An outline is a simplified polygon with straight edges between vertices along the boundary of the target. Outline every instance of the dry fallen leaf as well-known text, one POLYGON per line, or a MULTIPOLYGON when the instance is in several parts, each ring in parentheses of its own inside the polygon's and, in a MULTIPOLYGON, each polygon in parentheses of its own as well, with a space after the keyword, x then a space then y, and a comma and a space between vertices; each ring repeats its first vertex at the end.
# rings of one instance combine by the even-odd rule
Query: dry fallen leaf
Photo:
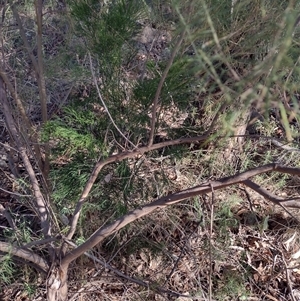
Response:
POLYGON ((106 183, 109 183, 110 182, 112 177, 112 173, 110 173, 106 175, 104 179, 105 184, 106 183))

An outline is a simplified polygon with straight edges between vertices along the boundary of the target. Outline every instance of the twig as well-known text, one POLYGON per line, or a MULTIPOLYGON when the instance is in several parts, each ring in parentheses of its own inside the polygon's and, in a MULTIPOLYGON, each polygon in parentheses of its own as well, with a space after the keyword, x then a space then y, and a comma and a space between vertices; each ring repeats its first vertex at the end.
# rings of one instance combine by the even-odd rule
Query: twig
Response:
POLYGON ((34 70, 38 79, 39 70, 37 61, 34 55, 30 46, 27 37, 26 39, 26 34, 24 30, 24 26, 23 26, 19 15, 17 9, 16 11, 15 4, 10 0, 9 1, 9 3, 14 16, 17 22, 19 30, 22 40, 29 55, 34 68, 34 70))
POLYGON ((247 200, 248 200, 249 206, 252 213, 254 214, 256 223, 257 223, 258 226, 259 224, 259 222, 257 216, 256 216, 254 208, 252 202, 250 195, 246 188, 243 188, 245 189, 241 189, 245 192, 247 200))
POLYGON ((10 194, 15 195, 21 197, 30 197, 33 195, 26 195, 10 191, 3 189, 5 188, 0 187, 0 190, 10 194))
POLYGON ((133 146, 135 150, 138 147, 132 143, 122 132, 116 124, 109 111, 102 97, 97 81, 93 68, 92 60, 91 55, 88 51, 90 66, 90 68, 92 75, 97 91, 99 98, 107 113, 112 123, 121 136, 132 146, 133 146))
POLYGON ((280 206, 284 206, 292 208, 300 208, 300 202, 295 201, 300 198, 285 199, 281 198, 280 198, 270 192, 262 187, 255 183, 250 180, 246 180, 242 182, 247 186, 275 204, 280 206))
POLYGON ((204 7, 206 17, 212 33, 213 39, 215 42, 219 51, 223 58, 225 58, 225 63, 232 74, 235 80, 238 81, 240 80, 240 77, 236 72, 231 66, 223 53, 217 33, 213 24, 213 22, 210 16, 210 14, 206 4, 203 1, 203 9, 204 7))
POLYGON ((183 40, 185 32, 185 30, 183 30, 174 48, 170 58, 159 82, 153 102, 152 109, 151 123, 151 127, 149 137, 149 141, 148 146, 152 146, 153 144, 155 128, 156 120, 156 115, 158 103, 162 88, 168 73, 172 65, 176 55, 183 40))
MULTIPOLYGON (((23 130, 22 134, 27 137, 28 136, 26 130, 30 133, 33 139, 33 144, 35 152, 35 157, 40 170, 42 171, 43 170, 43 166, 41 152, 40 148, 38 143, 35 143, 37 139, 35 134, 33 130, 32 129, 32 125, 26 113, 25 109, 19 96, 15 90, 9 79, 2 66, 0 64, 0 78, 2 79, 5 84, 8 90, 15 101, 19 112, 20 112, 24 126, 25 130, 23 130)), ((10 130, 9 128, 8 126, 8 130, 10 130)))
POLYGON ((8 144, 0 142, 0 146, 1 144, 5 149, 8 148, 11 150, 13 150, 18 153, 18 150, 17 149, 13 147, 8 144))
MULTIPOLYGON (((37 49, 38 59, 36 59, 30 46, 19 15, 14 3, 10 0, 9 1, 10 6, 17 22, 19 30, 22 40, 29 55, 35 74, 36 79, 38 84, 42 115, 42 120, 44 124, 47 120, 47 97, 46 93, 45 80, 43 71, 42 52, 42 0, 36 0, 35 4, 37 21, 37 49)), ((39 145, 35 143, 34 147, 38 162, 39 167, 43 175, 44 184, 46 189, 48 189, 48 185, 49 161, 49 154, 50 152, 48 144, 44 144, 45 156, 44 161, 41 155, 41 151, 39 145)), ((21 113, 24 120, 29 131, 33 133, 31 123, 28 118, 26 114, 21 101, 10 84, 8 80, 2 72, 1 76, 7 85, 10 92, 13 96, 21 113)), ((37 140, 35 134, 33 134, 34 140, 37 140)))
POLYGON ((47 244, 50 242, 56 241, 59 240, 59 237, 51 237, 53 238, 48 238, 36 241, 33 241, 23 246, 23 248, 29 248, 33 246, 47 244))
MULTIPOLYGON (((187 243, 191 237, 195 232, 197 228, 191 232, 185 240, 184 246, 182 247, 179 255, 170 273, 165 277, 166 279, 164 283, 166 284, 169 280, 174 272, 186 250, 185 251, 187 243)), ((198 225, 200 224, 199 222, 198 225)))
MULTIPOLYGON (((43 124, 47 122, 48 118, 47 114, 47 96, 45 80, 44 74, 43 59, 42 31, 42 16, 43 0, 35 0, 36 19, 37 27, 37 37, 36 35, 37 43, 37 63, 36 78, 38 83, 40 103, 41 104, 42 122, 43 124)), ((48 189, 49 183, 49 179, 48 179, 50 168, 49 155, 50 157, 50 149, 48 141, 47 143, 44 143, 44 153, 45 153, 43 166, 42 171, 45 183, 48 189)))
POLYGON ((32 126, 30 121, 27 115, 24 107, 20 98, 16 92, 7 75, 4 70, 2 66, 0 64, 0 76, 4 82, 11 95, 14 99, 16 102, 18 110, 20 113, 25 124, 26 128, 28 128, 28 130, 30 130, 32 126))
POLYGON ((37 80, 39 84, 39 93, 41 106, 42 116, 42 120, 44 124, 47 120, 47 96, 46 91, 44 74, 43 67, 42 38, 42 10, 43 0, 35 0, 36 19, 37 25, 37 70, 36 74, 37 76, 37 80))

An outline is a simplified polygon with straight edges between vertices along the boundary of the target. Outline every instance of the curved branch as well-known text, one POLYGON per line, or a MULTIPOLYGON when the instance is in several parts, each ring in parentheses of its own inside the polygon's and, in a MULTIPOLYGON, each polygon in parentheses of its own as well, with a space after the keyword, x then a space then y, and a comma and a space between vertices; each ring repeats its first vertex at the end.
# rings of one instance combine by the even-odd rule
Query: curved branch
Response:
POLYGON ((132 211, 108 225, 102 227, 92 234, 87 241, 75 249, 66 254, 62 261, 62 266, 66 265, 67 266, 74 260, 88 250, 105 239, 107 237, 119 230, 128 224, 140 218, 149 214, 157 209, 165 207, 169 205, 175 204, 185 199, 210 192, 212 188, 216 190, 239 183, 243 183, 250 178, 256 175, 272 171, 278 171, 276 172, 300 175, 300 168, 292 168, 279 165, 273 163, 249 170, 245 172, 218 180, 209 182, 163 197, 151 203, 136 209, 132 211))
POLYGON ((108 158, 98 162, 95 166, 87 183, 76 206, 70 226, 70 229, 67 236, 68 239, 72 239, 73 235, 74 235, 79 218, 82 207, 93 185, 96 180, 99 173, 103 167, 111 163, 138 156, 150 151, 156 150, 164 147, 182 144, 189 143, 193 143, 204 141, 209 137, 209 133, 204 135, 200 136, 184 138, 173 140, 155 144, 150 146, 141 147, 135 150, 123 152, 119 154, 113 155, 108 158))
POLYGON ((0 251, 6 253, 10 254, 26 261, 28 261, 34 264, 40 268, 43 272, 47 273, 49 266, 48 264, 43 258, 31 251, 20 247, 14 246, 6 242, 0 241, 0 251))

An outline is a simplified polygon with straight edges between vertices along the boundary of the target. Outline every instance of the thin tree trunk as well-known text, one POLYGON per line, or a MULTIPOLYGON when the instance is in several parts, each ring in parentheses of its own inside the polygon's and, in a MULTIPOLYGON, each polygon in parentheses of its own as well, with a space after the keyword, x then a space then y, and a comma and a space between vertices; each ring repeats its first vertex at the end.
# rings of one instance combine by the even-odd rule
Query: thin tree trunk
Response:
POLYGON ((68 277, 68 266, 61 266, 57 265, 56 267, 52 268, 52 269, 47 280, 47 301, 66 301, 67 299, 68 289, 68 285, 67 281, 68 277))

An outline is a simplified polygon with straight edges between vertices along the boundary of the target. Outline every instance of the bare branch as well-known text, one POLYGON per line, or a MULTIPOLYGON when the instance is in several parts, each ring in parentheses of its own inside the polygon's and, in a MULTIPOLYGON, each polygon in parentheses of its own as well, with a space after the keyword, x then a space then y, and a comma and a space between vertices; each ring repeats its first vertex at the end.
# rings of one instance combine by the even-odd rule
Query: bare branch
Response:
POLYGON ((15 195, 21 197, 31 197, 31 195, 26 195, 15 192, 9 191, 1 187, 0 186, 0 190, 12 195, 15 195))
POLYGON ((152 146, 153 145, 154 135, 155 131, 156 117, 158 102, 162 89, 168 73, 172 65, 176 55, 183 40, 185 32, 185 30, 183 30, 177 42, 165 69, 163 73, 157 88, 155 96, 153 101, 152 110, 151 123, 151 127, 149 139, 148 146, 152 146))
POLYGON ((209 135, 205 135, 201 136, 182 138, 170 141, 159 143, 149 146, 141 147, 135 150, 123 152, 119 154, 113 155, 106 159, 98 162, 95 166, 87 183, 76 206, 70 226, 71 226, 69 232, 67 236, 68 239, 71 239, 74 235, 82 207, 93 185, 96 180, 99 173, 103 167, 111 163, 123 160, 129 158, 133 158, 144 153, 165 147, 170 146, 188 143, 205 141, 209 135))
POLYGON ((278 197, 270 192, 264 188, 253 182, 249 180, 247 180, 243 182, 244 184, 264 197, 272 202, 277 205, 284 206, 292 208, 300 208, 300 200, 299 198, 297 202, 297 199, 293 198, 294 199, 286 199, 278 197))
POLYGON ((25 248, 29 248, 33 246, 40 245, 48 244, 50 242, 58 241, 59 239, 59 237, 52 237, 48 238, 40 240, 30 242, 23 246, 25 248))
POLYGON ((136 209, 119 218, 114 222, 108 225, 102 227, 96 231, 84 243, 74 250, 70 251, 62 260, 62 266, 67 266, 74 260, 86 251, 102 241, 107 237, 119 230, 130 223, 140 218, 149 214, 157 209, 165 207, 179 202, 185 199, 210 192, 212 187, 217 190, 236 184, 241 183, 256 175, 272 171, 291 174, 300 175, 300 168, 294 168, 277 165, 276 163, 272 163, 246 171, 242 173, 215 181, 208 182, 201 185, 178 192, 161 198, 151 203, 136 209))
POLYGON ((31 128, 31 123, 27 116, 25 109, 21 100, 16 92, 7 75, 2 68, 0 64, 0 75, 2 79, 6 85, 11 95, 14 99, 16 101, 17 107, 24 121, 25 125, 28 129, 29 131, 31 128))
MULTIPOLYGON (((22 102, 19 96, 16 92, 7 75, 4 71, 0 64, 0 74, 1 80, 3 80, 8 90, 15 101, 19 112, 21 115, 24 124, 25 131, 23 131, 23 135, 27 135, 26 129, 30 134, 33 134, 32 136, 33 142, 36 142, 35 135, 32 132, 32 126, 30 121, 26 114, 26 112, 22 102)), ((42 172, 43 167, 41 153, 39 145, 36 143, 33 144, 36 156, 37 161, 40 169, 42 172)))
POLYGON ((48 264, 43 258, 31 251, 20 247, 14 246, 6 242, 0 241, 0 251, 3 252, 7 253, 22 259, 33 263, 46 273, 48 272, 49 266, 48 264))
MULTIPOLYGON (((34 69, 36 78, 38 84, 42 115, 43 122, 47 122, 47 98, 45 85, 45 81, 43 73, 42 50, 42 0, 37 0, 35 4, 36 9, 37 23, 37 41, 38 59, 36 59, 29 44, 23 25, 18 12, 15 6, 15 4, 10 1, 9 2, 11 8, 14 16, 17 22, 20 34, 23 42, 28 53, 34 69)), ((2 70, 1 75, 9 90, 11 94, 14 98, 17 104, 19 110, 26 124, 26 126, 31 132, 31 123, 28 118, 23 107, 22 103, 17 95, 14 90, 7 77, 5 79, 5 74, 2 70)), ((39 167, 43 174, 45 182, 45 185, 47 185, 47 180, 49 169, 49 163, 48 158, 49 150, 47 145, 45 145, 45 153, 46 153, 44 165, 42 163, 43 161, 41 156, 41 152, 38 144, 34 144, 34 146, 39 165, 39 167)))
POLYGON ((9 3, 12 10, 14 16, 17 22, 19 30, 22 40, 29 55, 35 71, 37 75, 39 73, 38 70, 38 64, 36 59, 34 55, 26 37, 26 33, 25 33, 23 25, 17 10, 16 11, 15 4, 10 0, 9 1, 9 3))
POLYGON ((51 234, 51 230, 49 218, 49 214, 47 208, 47 204, 40 189, 38 180, 37 179, 33 168, 27 155, 26 146, 25 148, 23 144, 16 126, 12 115, 10 111, 5 91, 4 90, 2 78, 0 78, 0 100, 2 105, 3 111, 5 117, 6 123, 14 140, 15 141, 26 170, 29 176, 31 183, 37 206, 37 209, 39 213, 41 221, 41 226, 43 233, 46 237, 51 234))

